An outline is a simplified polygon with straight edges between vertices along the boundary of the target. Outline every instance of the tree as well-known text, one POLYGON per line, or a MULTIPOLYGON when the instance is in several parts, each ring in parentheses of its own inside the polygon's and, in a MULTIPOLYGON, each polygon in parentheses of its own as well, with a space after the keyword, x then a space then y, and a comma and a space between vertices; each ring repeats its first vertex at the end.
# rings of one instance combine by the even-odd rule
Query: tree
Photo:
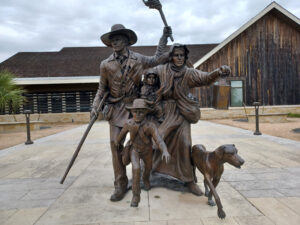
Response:
POLYGON ((25 92, 23 88, 17 86, 14 80, 14 75, 10 72, 6 70, 2 70, 4 71, 0 71, 0 111, 4 111, 5 110, 5 106, 10 106, 12 111, 16 112, 25 99, 25 98, 22 94, 25 92))

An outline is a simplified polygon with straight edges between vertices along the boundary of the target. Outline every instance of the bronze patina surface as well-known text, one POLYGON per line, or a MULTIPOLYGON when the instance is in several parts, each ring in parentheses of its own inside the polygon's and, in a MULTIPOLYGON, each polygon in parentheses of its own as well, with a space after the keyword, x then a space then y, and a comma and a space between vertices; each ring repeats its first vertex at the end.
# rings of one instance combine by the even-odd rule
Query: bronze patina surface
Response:
MULTIPOLYGON (((210 73, 195 69, 188 63, 189 51, 185 44, 173 44, 168 52, 166 49, 167 39, 172 37, 171 27, 167 26, 166 20, 162 11, 162 6, 158 0, 144 1, 148 7, 158 9, 166 26, 154 56, 145 56, 129 50, 128 47, 136 43, 137 39, 135 32, 120 24, 113 25, 110 32, 105 33, 101 37, 102 42, 113 49, 113 54, 100 64, 100 78, 98 90, 94 99, 90 117, 95 119, 101 110, 110 127, 110 143, 114 173, 114 192, 111 196, 110 201, 120 201, 128 189, 128 179, 126 173, 126 165, 132 163, 132 196, 131 207, 137 207, 140 201, 141 185, 141 179, 145 189, 149 190, 151 186, 150 180, 156 186, 160 186, 157 181, 165 182, 165 177, 172 177, 178 181, 175 186, 179 184, 187 187, 188 191, 200 197, 203 193, 196 183, 195 166, 202 172, 205 178, 205 192, 209 199, 209 202, 212 206, 212 195, 214 196, 218 206, 218 215, 221 219, 226 217, 215 189, 224 170, 223 165, 226 161, 237 166, 233 159, 240 158, 238 167, 244 163, 238 155, 234 145, 225 145, 220 147, 213 153, 207 153, 201 150, 201 145, 194 146, 192 152, 191 124, 199 122, 200 116, 199 101, 193 94, 193 88, 211 85, 221 77, 220 87, 226 86, 225 79, 231 72, 230 67, 224 65, 210 73), (125 137, 129 132, 130 136, 129 142, 125 143, 125 137), (204 155, 210 159, 203 159, 204 155), (164 178, 156 174, 163 174, 164 178), (156 172, 151 175, 151 171, 156 172)), ((228 95, 228 90, 223 92, 220 88, 216 100, 216 104, 228 106, 228 102, 224 100, 228 95)))
MULTIPOLYGON (((123 162, 119 145, 123 145, 125 137, 124 132, 130 132, 123 127, 128 127, 128 121, 135 122, 129 118, 128 106, 132 101, 140 96, 144 99, 151 111, 147 113, 148 119, 157 127, 159 134, 163 139, 171 156, 169 164, 165 161, 161 160, 161 152, 158 143, 148 143, 148 147, 152 149, 153 144, 153 162, 152 169, 157 172, 171 176, 185 183, 192 194, 200 196, 202 192, 195 182, 195 178, 191 161, 191 123, 196 123, 200 118, 200 111, 197 99, 191 93, 192 88, 211 84, 222 76, 228 76, 231 69, 227 66, 223 66, 211 72, 205 72, 187 67, 188 54, 189 52, 186 46, 181 44, 174 44, 166 55, 168 57, 160 57, 168 60, 165 64, 157 66, 153 69, 145 71, 140 69, 147 67, 153 67, 153 64, 157 64, 161 63, 156 56, 152 57, 147 57, 136 54, 129 51, 129 57, 130 54, 138 56, 140 61, 134 60, 129 70, 126 64, 122 71, 122 64, 116 59, 123 58, 119 56, 117 51, 107 60, 101 63, 100 70, 101 78, 98 91, 94 101, 94 107, 96 107, 104 92, 109 92, 108 104, 110 109, 107 118, 110 124, 111 149, 112 151, 115 176, 115 192, 110 199, 113 201, 121 200, 127 189, 128 179, 126 175, 126 163, 123 162), (161 116, 157 118, 157 106, 160 105, 161 116), (139 70, 133 70, 133 68, 138 66, 139 70), (144 81, 141 80, 144 72, 144 81)), ((167 29, 165 29, 164 41, 166 44, 167 33, 167 29)), ((132 58, 127 57, 125 64, 132 58)), ((159 45, 158 50, 163 49, 159 45)), ((95 114, 94 109, 91 114, 95 114)), ((158 51, 161 56, 162 52, 158 51)), ((134 183, 138 182, 134 179, 134 183)))
MULTIPOLYGON (((122 199, 127 189, 128 179, 126 173, 126 168, 122 161, 121 153, 118 149, 115 143, 118 136, 129 118, 129 112, 125 107, 133 102, 134 99, 139 97, 139 91, 141 84, 141 78, 144 70, 148 68, 153 67, 163 62, 163 57, 161 57, 165 49, 167 43, 167 39, 172 32, 170 27, 166 27, 161 38, 156 52, 154 56, 145 56, 127 49, 131 45, 136 42, 136 35, 134 35, 134 31, 127 29, 122 24, 117 24, 111 27, 111 31, 101 36, 103 43, 112 48, 114 52, 109 58, 101 62, 100 69, 100 77, 99 87, 94 100, 91 115, 97 114, 96 109, 105 92, 109 93, 107 104, 108 106, 106 117, 110 125, 110 137, 112 157, 115 181, 114 183, 115 191, 111 197, 111 201, 118 201, 122 199)), ((120 142, 124 142, 124 137, 120 142)))
POLYGON ((219 218, 224 219, 226 216, 222 206, 221 201, 216 191, 216 188, 220 180, 224 170, 224 163, 228 163, 232 165, 237 168, 241 168, 245 161, 238 155, 238 151, 234 145, 223 145, 217 148, 214 152, 210 152, 206 151, 206 149, 202 144, 192 146, 192 161, 199 171, 203 174, 204 178, 205 194, 208 198, 208 205, 214 206, 215 204, 212 199, 212 196, 214 196, 218 209, 217 213, 219 218))
POLYGON ((161 160, 165 159, 167 164, 171 155, 168 153, 166 145, 163 140, 159 134, 157 127, 153 122, 149 121, 146 117, 151 110, 147 105, 144 99, 135 99, 132 106, 126 108, 130 110, 133 117, 126 122, 119 135, 117 138, 115 145, 119 148, 120 144, 125 137, 128 132, 130 133, 130 137, 129 146, 130 148, 128 152, 123 152, 123 154, 129 154, 132 165, 132 187, 133 197, 131 203, 131 207, 137 207, 140 200, 140 182, 141 170, 140 161, 142 160, 144 164, 144 170, 142 175, 145 190, 149 190, 151 188, 150 181, 150 174, 152 167, 152 138, 156 144, 162 155, 161 160))

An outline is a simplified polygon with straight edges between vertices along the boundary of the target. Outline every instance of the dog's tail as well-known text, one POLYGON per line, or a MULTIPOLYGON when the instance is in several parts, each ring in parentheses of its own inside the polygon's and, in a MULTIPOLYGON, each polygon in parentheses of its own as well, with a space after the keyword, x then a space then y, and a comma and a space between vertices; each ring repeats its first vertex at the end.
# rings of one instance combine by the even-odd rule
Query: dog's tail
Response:
POLYGON ((196 144, 198 145, 194 145, 192 148, 191 155, 193 165, 197 165, 197 162, 200 157, 206 152, 206 150, 205 146, 201 144, 196 144))

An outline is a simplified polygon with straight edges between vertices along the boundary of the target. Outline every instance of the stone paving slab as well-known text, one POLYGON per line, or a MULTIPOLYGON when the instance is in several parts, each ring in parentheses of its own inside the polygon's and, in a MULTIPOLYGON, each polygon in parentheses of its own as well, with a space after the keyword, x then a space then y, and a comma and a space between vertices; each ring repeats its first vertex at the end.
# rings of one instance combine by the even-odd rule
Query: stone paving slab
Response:
POLYGON ((0 224, 4 224, 6 221, 7 223, 7 220, 19 210, 15 209, 12 209, 10 210, 0 210, 0 224))
MULTIPOLYGON (((281 224, 298 225, 300 224, 300 215, 296 213, 284 204, 283 204, 275 198, 249 198, 249 201, 253 203, 261 212, 277 224, 281 224)), ((300 202, 299 198, 297 202, 300 202)))
POLYGON ((99 188, 95 188, 73 189, 66 193, 57 200, 36 224, 41 225, 76 224, 94 223, 113 222, 118 222, 127 221, 131 222, 140 221, 149 221, 148 194, 149 193, 142 191, 141 195, 141 201, 138 208, 134 208, 130 207, 131 193, 128 193, 122 201, 116 203, 109 200, 111 189, 99 188))
POLYGON ((274 225, 276 224, 265 216, 253 216, 251 217, 234 217, 234 220, 240 225, 274 225))
MULTIPOLYGON (((148 191, 142 190, 141 201, 138 208, 129 207, 132 194, 130 190, 121 202, 112 202, 108 199, 113 191, 113 173, 109 143, 109 128, 107 122, 99 122, 94 125, 75 163, 63 185, 59 182, 87 125, 36 140, 34 144, 29 146, 19 145, 0 151, 0 224, 9 225, 18 224, 27 225, 98 225, 144 225, 197 224, 201 225, 222 224, 244 225, 299 224, 300 208, 300 142, 264 135, 254 137, 253 132, 205 121, 201 121, 197 124, 192 126, 192 134, 193 144, 204 144, 208 150, 212 151, 221 145, 234 143, 239 150, 239 154, 244 158, 246 162, 242 169, 237 169, 227 164, 222 178, 217 190, 227 215, 225 220, 217 219, 217 207, 207 206, 207 198, 203 196, 197 197, 184 191, 177 191, 159 187, 155 187, 148 191)), ((203 175, 197 170, 198 185, 203 189, 203 175)), ((127 167, 127 177, 131 178, 131 165, 127 167)))
POLYGON ((38 208, 22 209, 18 210, 16 213, 3 223, 3 225, 31 225, 35 223, 39 218, 47 209, 48 208, 40 208, 36 207, 38 208))

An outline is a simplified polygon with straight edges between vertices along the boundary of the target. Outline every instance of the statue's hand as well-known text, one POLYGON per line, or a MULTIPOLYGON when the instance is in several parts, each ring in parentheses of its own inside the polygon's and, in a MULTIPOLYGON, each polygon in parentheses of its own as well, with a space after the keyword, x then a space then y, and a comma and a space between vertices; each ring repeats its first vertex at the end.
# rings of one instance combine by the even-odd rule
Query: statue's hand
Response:
POLYGON ((225 65, 221 66, 219 69, 219 73, 221 77, 227 77, 231 74, 231 70, 229 66, 225 65))
POLYGON ((90 113, 90 118, 95 117, 93 116, 98 117, 98 114, 95 107, 93 107, 90 113))
POLYGON ((166 151, 164 151, 162 155, 162 160, 166 159, 165 160, 167 164, 170 160, 170 154, 166 151))
POLYGON ((165 26, 163 30, 163 36, 167 37, 171 37, 172 35, 172 28, 169 26, 165 26))
POLYGON ((162 7, 162 6, 159 0, 149 0, 147 1, 143 0, 144 4, 149 7, 149 8, 154 9, 160 10, 162 7))

